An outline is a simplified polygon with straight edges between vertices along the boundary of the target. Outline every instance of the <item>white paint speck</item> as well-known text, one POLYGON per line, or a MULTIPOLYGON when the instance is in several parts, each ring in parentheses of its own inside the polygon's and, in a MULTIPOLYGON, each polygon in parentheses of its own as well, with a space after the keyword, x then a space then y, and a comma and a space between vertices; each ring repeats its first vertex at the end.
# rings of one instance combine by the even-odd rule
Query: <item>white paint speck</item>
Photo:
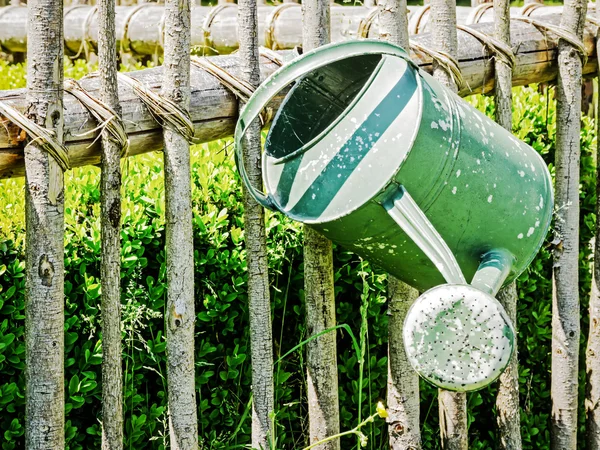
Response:
POLYGON ((530 227, 527 233, 527 237, 529 237, 533 234, 535 230, 534 227, 530 227))
POLYGON ((524 237, 523 233, 520 233, 517 237, 518 239, 522 239, 524 237))
POLYGON ((488 203, 492 203, 493 199, 493 195, 489 195, 488 200, 487 198, 488 203))
POLYGON ((455 185, 452 190, 452 194, 456 194, 457 190, 457 188, 455 185))

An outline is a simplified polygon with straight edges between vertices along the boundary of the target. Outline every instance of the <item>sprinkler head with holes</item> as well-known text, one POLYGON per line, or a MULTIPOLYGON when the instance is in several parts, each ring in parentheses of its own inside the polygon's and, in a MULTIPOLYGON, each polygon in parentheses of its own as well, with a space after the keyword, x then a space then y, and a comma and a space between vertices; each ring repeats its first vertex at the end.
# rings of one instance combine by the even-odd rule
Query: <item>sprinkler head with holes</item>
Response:
POLYGON ((509 363, 513 351, 515 331, 503 307, 493 296, 472 286, 444 284, 430 289, 418 298, 409 310, 404 323, 403 334, 407 356, 413 368, 424 378, 433 384, 444 389, 463 392, 481 389, 497 379, 509 363))

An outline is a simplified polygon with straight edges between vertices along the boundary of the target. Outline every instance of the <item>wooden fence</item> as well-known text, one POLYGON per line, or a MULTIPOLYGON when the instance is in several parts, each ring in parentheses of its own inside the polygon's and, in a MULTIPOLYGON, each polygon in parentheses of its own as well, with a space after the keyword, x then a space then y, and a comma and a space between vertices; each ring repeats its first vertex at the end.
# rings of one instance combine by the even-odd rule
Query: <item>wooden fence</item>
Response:
MULTIPOLYGON (((256 0, 240 0, 237 8, 226 2, 214 8, 191 8, 189 0, 167 0, 164 6, 146 4, 115 9, 115 0, 100 0, 96 6, 75 5, 66 10, 58 0, 32 0, 27 7, 11 6, 0 9, 0 41, 4 52, 28 52, 28 89, 0 92, 0 112, 6 119, 0 130, 0 178, 26 176, 27 348, 26 449, 64 449, 64 312, 63 203, 64 171, 76 166, 102 163, 102 213, 103 449, 121 449, 123 437, 121 352, 119 302, 120 157, 164 149, 165 167, 167 286, 166 330, 168 366, 167 377, 171 449, 197 449, 197 409, 194 385, 194 337, 195 327, 189 145, 229 136, 248 93, 233 91, 229 73, 252 89, 293 55, 292 47, 301 44, 308 50, 334 40, 374 37, 411 47, 411 56, 420 66, 462 96, 482 92, 495 94, 497 122, 511 129, 511 86, 539 82, 557 82, 556 214, 553 311, 552 380, 552 449, 575 450, 577 443, 577 378, 580 319, 578 286, 579 146, 582 76, 597 76, 597 19, 582 0, 569 0, 558 9, 529 6, 512 12, 506 0, 460 10, 452 0, 432 0, 428 7, 411 8, 410 21, 404 0, 382 0, 372 8, 331 6, 328 0, 305 0, 301 7, 290 2, 274 7, 258 5, 256 0), (63 52, 79 56, 97 52, 101 71, 77 83, 63 80, 63 52), (135 73, 116 75, 118 49, 145 55, 164 52, 164 66, 135 73), (197 51, 225 54, 239 48, 238 55, 209 57, 209 64, 189 56, 194 46, 197 51)), ((305 247, 307 328, 315 338, 307 349, 309 392, 309 441, 319 449, 340 449, 339 428, 335 334, 316 335, 336 324, 331 243, 307 229, 305 247)), ((245 195, 245 216, 254 394, 252 441, 254 448, 273 446, 271 414, 273 410, 272 348, 263 210, 245 195)), ((396 449, 421 449, 418 427, 418 385, 415 374, 405 376, 407 364, 401 348, 401 320, 415 294, 399 282, 392 282, 388 395, 390 447, 396 449)), ((600 448, 600 379, 596 368, 600 363, 598 321, 600 296, 595 286, 590 304, 591 320, 588 358, 588 448, 600 448)), ((501 449, 520 449, 517 355, 500 381, 497 405, 501 449)), ((442 448, 465 450, 468 446, 465 395, 439 391, 442 448)), ((255 181, 260 183, 260 125, 256 125, 248 140, 255 181)), ((517 295, 513 284, 499 295, 515 321, 517 295)), ((600 240, 596 238, 596 256, 600 255, 600 240)))

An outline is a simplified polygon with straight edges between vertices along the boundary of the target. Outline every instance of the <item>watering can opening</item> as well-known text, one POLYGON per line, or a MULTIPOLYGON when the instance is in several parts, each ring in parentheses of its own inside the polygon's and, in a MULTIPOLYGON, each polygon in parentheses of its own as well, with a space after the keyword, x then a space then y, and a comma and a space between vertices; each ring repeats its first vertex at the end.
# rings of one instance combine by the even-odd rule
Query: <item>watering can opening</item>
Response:
POLYGON ((336 60, 307 72, 296 81, 285 97, 273 121, 266 140, 263 161, 263 173, 266 190, 277 209, 300 222, 313 224, 324 223, 346 216, 378 196, 394 177, 409 152, 418 129, 418 121, 421 111, 419 78, 406 59, 384 54, 364 54, 336 60))
POLYGON ((272 123, 265 145, 266 154, 277 159, 287 157, 301 149, 322 133, 343 114, 372 75, 381 60, 382 55, 362 55, 334 62, 329 65, 316 69, 298 80, 283 101, 272 123))

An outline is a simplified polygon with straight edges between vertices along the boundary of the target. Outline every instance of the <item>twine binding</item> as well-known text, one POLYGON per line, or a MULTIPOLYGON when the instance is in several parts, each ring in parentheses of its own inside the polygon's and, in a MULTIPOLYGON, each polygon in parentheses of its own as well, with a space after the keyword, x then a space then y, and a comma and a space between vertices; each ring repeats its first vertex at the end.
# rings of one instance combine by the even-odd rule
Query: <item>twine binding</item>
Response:
POLYGON ((145 105, 157 122, 163 126, 169 125, 176 129, 190 143, 194 143, 194 136, 195 132, 194 125, 187 111, 171 100, 149 89, 142 82, 123 73, 118 74, 119 79, 129 86, 145 105))
POLYGON ((537 9, 545 7, 545 5, 540 3, 531 3, 524 5, 520 11, 519 10, 519 15, 525 17, 531 17, 532 13, 537 9))
MULTIPOLYGON (((12 5, 4 7, 0 10, 0 19, 5 16, 8 12, 17 8, 21 8, 21 6, 19 5, 12 5)), ((7 49, 6 49, 3 44, 1 40, 0 43, 0 50, 8 54, 12 53, 7 49)))
POLYGON ((4 101, 0 101, 0 113, 13 123, 26 132, 29 137, 40 145, 56 161, 63 171, 69 170, 70 166, 68 152, 67 148, 56 139, 56 135, 53 131, 40 126, 13 107, 4 101))
POLYGON ((274 50, 280 49, 277 43, 274 38, 275 31, 274 28, 277 19, 282 12, 286 9, 294 7, 300 7, 301 5, 294 2, 284 3, 276 7, 267 18, 266 20, 264 36, 265 40, 265 47, 274 50))
POLYGON ((440 65, 451 77, 460 91, 465 82, 459 67, 458 62, 453 56, 446 52, 439 50, 435 50, 425 47, 421 44, 411 41, 410 46, 413 51, 418 51, 427 55, 440 65))
POLYGON ((131 47, 131 43, 129 39, 129 27, 132 20, 135 15, 143 9, 149 7, 155 6, 155 3, 143 3, 139 4, 132 9, 127 16, 124 21, 123 30, 123 35, 120 42, 121 52, 136 53, 131 47))
POLYGON ((587 53, 583 42, 574 34, 560 26, 556 26, 528 17, 514 17, 512 20, 528 23, 541 30, 549 31, 570 44, 581 54, 583 66, 587 61, 587 53))
POLYGON ((371 27, 379 12, 379 8, 374 6, 369 12, 366 17, 362 18, 359 25, 357 33, 358 38, 368 38, 369 32, 371 27))
POLYGON ((100 100, 95 98, 76 81, 72 79, 66 79, 64 82, 64 89, 80 101, 85 108, 90 112, 99 123, 99 127, 89 132, 95 132, 100 127, 101 132, 106 130, 110 139, 121 147, 121 157, 127 157, 129 146, 129 140, 123 123, 121 119, 112 108, 100 100))
MULTIPOLYGON (((89 37, 89 28, 92 22, 92 19, 98 11, 97 6, 93 6, 90 10, 86 16, 82 25, 82 38, 80 46, 78 50, 74 55, 70 56, 71 59, 76 59, 80 56, 82 52, 85 54, 87 60, 89 60, 89 47, 93 47, 92 41, 89 37)), ((80 7, 88 5, 77 5, 75 8, 78 6, 80 7)), ((67 47, 65 41, 65 49, 67 47)))
POLYGON ((481 3, 472 10, 467 18, 465 22, 466 25, 477 24, 479 23, 481 19, 485 14, 488 10, 493 8, 493 3, 481 3))
POLYGON ((512 48, 508 45, 495 38, 472 28, 461 25, 457 25, 457 29, 466 33, 467 33, 477 39, 499 59, 513 70, 516 64, 516 59, 512 48))
POLYGON ((423 21, 424 16, 431 10, 431 6, 432 5, 428 4, 418 9, 416 13, 412 16, 409 22, 409 35, 419 34, 422 20, 423 21))
POLYGON ((238 6, 236 4, 228 3, 221 3, 215 7, 211 8, 204 21, 202 27, 204 38, 204 47, 207 49, 214 50, 214 44, 211 38, 211 27, 214 20, 219 13, 225 9, 238 6))
MULTIPOLYGON (((226 70, 210 61, 210 59, 206 58, 192 56, 191 64, 205 71, 213 76, 228 90, 243 102, 247 102, 256 89, 249 83, 233 75, 226 70)), ((260 115, 260 121, 263 126, 272 119, 273 113, 272 108, 266 108, 260 115)), ((279 65, 283 65, 283 61, 277 62, 270 58, 273 54, 269 56, 265 55, 264 50, 259 53, 279 65)))

